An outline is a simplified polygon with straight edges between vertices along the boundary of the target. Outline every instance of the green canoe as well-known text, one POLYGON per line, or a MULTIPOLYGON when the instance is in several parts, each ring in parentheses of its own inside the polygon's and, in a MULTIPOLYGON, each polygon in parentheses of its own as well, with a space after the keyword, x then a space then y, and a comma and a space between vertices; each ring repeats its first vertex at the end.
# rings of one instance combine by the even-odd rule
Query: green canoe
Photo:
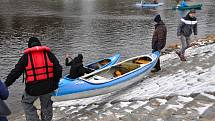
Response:
POLYGON ((182 10, 195 9, 201 9, 202 5, 203 4, 197 3, 199 4, 188 4, 188 6, 183 6, 185 7, 178 6, 172 8, 174 9, 182 10))

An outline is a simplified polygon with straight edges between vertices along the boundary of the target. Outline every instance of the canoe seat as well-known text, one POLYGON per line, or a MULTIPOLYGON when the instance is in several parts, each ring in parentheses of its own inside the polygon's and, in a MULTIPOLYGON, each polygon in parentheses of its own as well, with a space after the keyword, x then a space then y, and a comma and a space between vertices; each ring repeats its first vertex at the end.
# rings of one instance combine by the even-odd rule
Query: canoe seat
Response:
POLYGON ((131 63, 123 63, 119 66, 122 67, 128 70, 129 71, 135 70, 136 69, 140 67, 140 65, 139 64, 131 63))
POLYGON ((113 72, 113 76, 116 77, 120 76, 131 71, 136 69, 140 67, 140 64, 128 63, 123 63, 115 67, 115 71, 113 72))
POLYGON ((120 70, 116 70, 114 73, 114 77, 117 77, 122 75, 123 74, 120 70))
POLYGON ((105 83, 111 81, 111 80, 104 77, 97 75, 95 75, 93 76, 87 80, 84 80, 90 83, 96 84, 100 84, 105 83))
POLYGON ((103 66, 107 64, 112 60, 109 59, 104 59, 106 60, 102 60, 96 63, 92 64, 86 67, 94 70, 95 70, 99 69, 103 66))
POLYGON ((147 60, 136 60, 135 63, 138 64, 147 64, 151 61, 147 60))

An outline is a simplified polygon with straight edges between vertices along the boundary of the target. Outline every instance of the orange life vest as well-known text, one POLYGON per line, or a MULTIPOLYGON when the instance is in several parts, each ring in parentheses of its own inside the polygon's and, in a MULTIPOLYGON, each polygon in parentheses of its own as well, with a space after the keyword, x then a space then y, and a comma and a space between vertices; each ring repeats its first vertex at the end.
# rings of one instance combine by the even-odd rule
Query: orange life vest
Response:
POLYGON ((26 67, 25 66, 26 72, 26 83, 29 83, 35 81, 39 81, 46 80, 46 79, 54 77, 53 68, 53 64, 50 60, 47 54, 47 52, 50 52, 50 48, 49 48, 45 46, 34 46, 36 47, 29 48, 24 51, 24 54, 28 54, 28 63, 26 67))

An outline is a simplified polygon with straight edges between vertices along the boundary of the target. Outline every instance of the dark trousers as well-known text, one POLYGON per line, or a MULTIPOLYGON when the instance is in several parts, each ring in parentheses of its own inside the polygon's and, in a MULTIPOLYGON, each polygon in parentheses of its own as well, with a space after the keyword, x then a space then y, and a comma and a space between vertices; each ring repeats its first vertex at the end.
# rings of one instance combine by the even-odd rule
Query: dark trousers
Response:
POLYGON ((153 67, 159 70, 161 69, 160 66, 160 59, 158 58, 156 65, 153 67))
POLYGON ((0 115, 0 121, 8 121, 6 117, 1 117, 0 115))
MULTIPOLYGON (((158 58, 156 65, 153 67, 159 70, 161 69, 160 64, 160 58, 158 58)), ((155 49, 154 50, 153 48, 152 53, 156 51, 159 51, 155 49)))
POLYGON ((50 121, 52 120, 53 113, 52 110, 52 105, 53 101, 52 103, 51 98, 52 93, 50 93, 38 96, 32 96, 26 93, 26 92, 23 94, 22 101, 22 105, 24 109, 26 118, 26 121, 50 121), (37 115, 37 111, 36 107, 32 104, 39 98, 40 99, 41 111, 41 120, 39 118, 38 113, 37 115))
POLYGON ((181 38, 181 47, 180 52, 184 57, 185 51, 188 47, 189 49, 190 43, 190 37, 189 36, 187 37, 183 35, 182 34, 180 40, 181 38))

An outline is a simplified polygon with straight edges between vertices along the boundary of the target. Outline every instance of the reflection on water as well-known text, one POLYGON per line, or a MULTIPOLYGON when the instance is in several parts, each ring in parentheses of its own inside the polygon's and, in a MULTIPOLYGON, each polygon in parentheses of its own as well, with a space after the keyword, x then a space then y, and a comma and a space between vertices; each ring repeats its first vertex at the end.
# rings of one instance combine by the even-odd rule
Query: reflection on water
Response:
MULTIPOLYGON (((137 55, 151 52, 151 39, 154 26, 153 17, 159 12, 167 26, 168 31, 168 35, 167 39, 168 43, 177 42, 176 33, 176 28, 180 17, 185 15, 187 11, 184 12, 170 9, 175 4, 173 0, 159 0, 164 3, 164 5, 155 9, 146 9, 138 8, 133 5, 139 0, 20 0, 1 0, 0 3, 0 53, 1 61, 0 66, 1 70, 0 79, 4 80, 9 72, 14 66, 23 52, 27 45, 28 38, 32 36, 36 36, 40 38, 42 43, 51 47, 54 53, 55 53, 63 66, 64 62, 64 55, 67 53, 73 57, 80 53, 84 54, 84 62, 88 62, 97 59, 109 56, 115 53, 122 53, 122 59, 128 58, 137 55)), ((199 22, 199 37, 200 37, 206 34, 214 33, 215 27, 215 18, 214 7, 215 5, 213 0, 194 0, 192 1, 202 2, 203 6, 202 10, 196 12, 199 22)), ((20 107, 19 101, 23 90, 22 79, 21 77, 16 83, 16 84, 10 87, 11 95, 9 99, 10 106, 15 106, 16 103, 17 109, 12 109, 17 113, 20 107)), ((64 74, 69 71, 64 65, 64 74)))

